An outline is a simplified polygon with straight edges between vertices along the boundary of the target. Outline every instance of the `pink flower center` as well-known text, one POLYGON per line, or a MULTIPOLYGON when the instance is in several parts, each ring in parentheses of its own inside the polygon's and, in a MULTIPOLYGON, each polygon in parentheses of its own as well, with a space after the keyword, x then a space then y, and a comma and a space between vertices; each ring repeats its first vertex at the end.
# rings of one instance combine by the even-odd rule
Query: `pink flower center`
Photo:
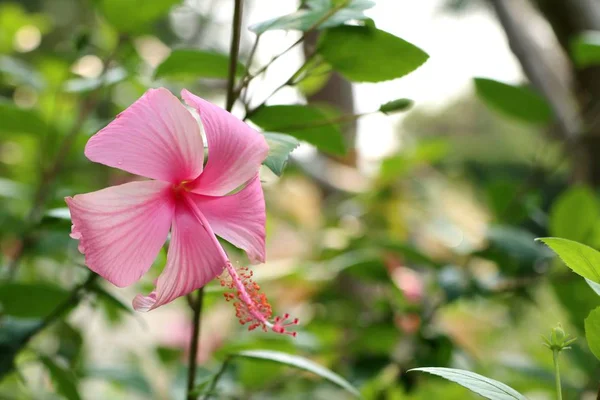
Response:
POLYGON ((189 186, 191 182, 192 181, 183 181, 178 184, 173 184, 172 188, 174 194, 176 198, 181 198, 181 196, 184 192, 188 192, 190 191, 190 187, 189 186))

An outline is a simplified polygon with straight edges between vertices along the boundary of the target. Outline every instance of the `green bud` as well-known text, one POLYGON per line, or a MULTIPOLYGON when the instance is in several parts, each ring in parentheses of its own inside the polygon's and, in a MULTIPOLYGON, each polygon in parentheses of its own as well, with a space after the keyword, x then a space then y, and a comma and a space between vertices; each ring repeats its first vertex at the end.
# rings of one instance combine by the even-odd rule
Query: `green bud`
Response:
POLYGON ((386 103, 380 106, 379 111, 387 114, 400 111, 403 111, 409 108, 413 105, 413 101, 405 98, 400 98, 402 99, 397 99, 386 103))
POLYGON ((543 337, 544 341, 544 345, 554 351, 558 351, 559 352, 563 350, 570 349, 569 345, 573 343, 576 339, 565 333, 565 332, 560 324, 557 327, 553 328, 549 337, 549 338, 543 337))

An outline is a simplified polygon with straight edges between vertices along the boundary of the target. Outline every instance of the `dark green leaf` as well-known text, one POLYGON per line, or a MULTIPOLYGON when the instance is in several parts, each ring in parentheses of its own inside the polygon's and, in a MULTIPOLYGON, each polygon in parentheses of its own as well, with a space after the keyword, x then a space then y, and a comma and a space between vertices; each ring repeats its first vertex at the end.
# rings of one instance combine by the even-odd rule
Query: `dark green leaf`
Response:
POLYGON ((529 88, 511 85, 490 79, 482 78, 475 78, 474 81, 477 95, 491 107, 508 116, 525 122, 534 123, 547 123, 551 120, 552 112, 546 101, 538 94, 529 88))
POLYGON ((592 248, 577 242, 560 238, 540 238, 539 240, 543 242, 555 252, 569 268, 581 276, 599 284, 600 282, 600 253, 592 248))
POLYGON ((263 164, 266 166, 277 175, 281 176, 286 165, 290 154, 299 144, 299 142, 296 138, 289 135, 276 133, 266 133, 264 135, 269 146, 269 153, 263 164))
POLYGON ((338 124, 328 122, 335 118, 326 111, 313 106, 291 105, 277 105, 273 106, 263 106, 250 116, 251 121, 262 128, 266 131, 278 132, 288 134, 298 139, 312 144, 322 151, 340 155, 345 153, 345 148, 340 129, 338 124))
POLYGON ((585 320, 585 333, 587 342, 590 349, 595 356, 600 360, 600 307, 593 309, 585 320))
POLYGON ((80 400, 81 398, 78 391, 76 380, 76 376, 70 371, 54 362, 50 357, 44 356, 40 356, 40 360, 47 368, 51 377, 55 384, 58 392, 59 393, 69 400, 80 400))
POLYGON ((0 133, 19 134, 19 133, 36 134, 42 134, 46 131, 47 127, 43 120, 39 117, 38 113, 33 110, 19 108, 12 103, 0 100, 0 133))
POLYGON ((315 374, 343 388, 354 395, 360 398, 360 393, 346 380, 337 374, 322 366, 317 364, 310 360, 303 357, 298 356, 276 351, 264 350, 248 350, 232 354, 232 356, 271 361, 314 373, 315 374))
POLYGON ((586 241, 600 218, 600 212, 597 199, 592 191, 585 187, 573 187, 562 194, 554 203, 550 211, 549 232, 552 236, 560 237, 576 241, 586 241))
POLYGON ((318 51, 331 66, 351 81, 364 82, 378 82, 402 77, 413 71, 423 64, 429 57, 423 50, 400 38, 379 29, 359 26, 341 26, 326 30, 318 45, 318 51))
POLYGON ((376 4, 369 0, 348 0, 348 5, 339 8, 339 1, 333 2, 330 0, 313 0, 305 2, 307 9, 300 9, 293 13, 252 25, 248 28, 259 35, 269 30, 295 30, 306 31, 314 27, 323 28, 332 27, 341 25, 350 20, 363 20, 367 18, 363 12, 376 4), (339 10, 327 17, 332 11, 334 7, 338 7, 339 10), (315 25, 321 21, 320 25, 315 25))
POLYGON ((181 0, 154 0, 150 1, 132 0, 99 0, 100 9, 105 18, 116 28, 121 32, 126 33, 140 33, 145 31, 151 23, 162 17, 166 17, 172 6, 181 3, 181 0))
MULTIPOLYGON (((208 51, 188 49, 179 49, 173 51, 157 68, 155 72, 155 78, 219 78, 226 79, 228 74, 229 57, 224 54, 208 51)), ((236 71, 237 75, 243 75, 245 68, 241 63, 239 63, 236 71)))
POLYGON ((0 380, 14 369, 14 360, 19 350, 25 346, 31 335, 39 329, 42 323, 41 320, 20 319, 9 317, 3 317, 0 321, 0 380))
POLYGON ((45 317, 69 296, 69 292, 59 287, 41 283, 4 283, 0 285, 0 306, 3 314, 24 318, 30 318, 45 317))
POLYGON ((472 372, 458 369, 446 368, 416 368, 409 371, 414 371, 425 372, 430 374, 439 376, 443 378, 456 383, 480 395, 485 398, 492 400, 527 400, 527 398, 512 388, 502 383, 472 372))
POLYGON ((388 114, 400 111, 404 111, 412 107, 414 101, 404 98, 400 98, 402 99, 398 99, 385 103, 380 106, 379 111, 388 114))
POLYGON ((600 31, 590 31, 582 33, 573 39, 571 43, 571 54, 576 65, 581 68, 584 68, 596 65, 600 65, 600 31))

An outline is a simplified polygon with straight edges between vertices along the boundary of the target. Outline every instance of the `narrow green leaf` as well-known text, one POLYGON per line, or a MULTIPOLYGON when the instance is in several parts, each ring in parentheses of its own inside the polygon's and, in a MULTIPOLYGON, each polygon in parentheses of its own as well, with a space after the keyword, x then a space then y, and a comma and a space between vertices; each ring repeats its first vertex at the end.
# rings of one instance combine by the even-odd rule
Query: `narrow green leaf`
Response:
POLYGON ((113 307, 118 310, 131 314, 133 313, 133 309, 129 306, 125 304, 103 288, 102 288, 98 282, 95 282, 89 289, 94 292, 99 296, 99 300, 106 302, 109 306, 113 307))
POLYGON ((3 314, 21 318, 34 318, 45 317, 69 296, 69 292, 57 286, 41 283, 7 283, 0 284, 0 308, 3 314))
POLYGON ((59 219, 71 220, 70 211, 68 207, 63 207, 59 208, 56 208, 48 210, 45 214, 45 216, 46 216, 59 219))
POLYGON ((600 65, 600 31, 588 31, 580 34, 573 39, 571 43, 571 51, 572 57, 576 65, 581 68, 584 68, 596 65, 600 65))
POLYGON ((100 0, 99 3, 100 10, 109 23, 110 23, 121 32, 126 33, 142 33, 148 29, 150 24, 162 17, 167 17, 168 13, 172 6, 181 3, 181 0, 154 0, 150 1, 130 0, 100 0))
POLYGON ((552 206, 550 211, 549 232, 552 236, 560 237, 576 241, 586 241, 589 237, 600 218, 600 211, 597 199, 593 192, 588 187, 574 187, 561 194, 552 206))
POLYGON ((474 78, 475 87, 478 96, 491 107, 508 116, 529 123, 548 123, 552 117, 552 111, 544 98, 529 88, 511 85, 490 79, 484 78, 474 78))
POLYGON ((0 98, 0 133, 18 134, 22 133, 33 134, 42 134, 46 131, 47 127, 44 121, 40 117, 36 111, 32 110, 19 108, 12 103, 7 101, 2 101, 0 98))
POLYGON ((469 371, 449 368, 439 368, 434 367, 430 368, 418 368, 410 370, 409 372, 413 371, 424 372, 435 375, 456 383, 490 400, 527 400, 527 398, 509 386, 500 382, 469 371))
POLYGON ((586 278, 585 279, 586 282, 595 293, 600 296, 600 284, 586 278))
POLYGON ((269 133, 265 132, 264 135, 269 146, 269 153, 263 164, 266 166, 278 176, 281 176, 286 165, 290 154, 299 144, 299 141, 294 137, 289 135, 276 133, 269 133))
POLYGON ((336 117, 328 111, 314 106, 290 105, 276 105, 274 106, 263 106, 250 116, 251 121, 266 131, 284 133, 311 144, 323 151, 334 154, 341 155, 345 154, 345 147, 339 125, 334 123, 327 123, 336 117))
POLYGON ((389 114, 400 111, 404 111, 412 107, 413 103, 411 99, 402 98, 398 99, 385 103, 380 106, 379 111, 384 113, 389 114))
POLYGON ((77 386, 76 377, 73 373, 54 362, 50 357, 44 356, 40 356, 40 361, 45 365, 49 372, 51 377, 55 384, 58 392, 59 393, 69 400, 80 400, 81 398, 77 386))
POLYGON ((352 81, 361 82, 378 82, 402 77, 413 71, 423 64, 429 57, 425 52, 416 46, 402 39, 391 34, 373 27, 355 26, 340 26, 326 30, 318 44, 318 53, 336 70, 352 81))
MULTIPOLYGON (((190 49, 176 49, 156 68, 154 78, 176 78, 180 79, 195 78, 219 78, 223 79, 227 78, 228 73, 229 59, 228 55, 215 52, 190 49)), ((243 74, 245 69, 243 64, 239 63, 236 72, 238 76, 243 74)))
POLYGON ((593 309, 585 320, 585 333, 587 342, 590 349, 595 356, 600 360, 600 307, 593 309))
POLYGON ((581 276, 599 284, 600 282, 600 252, 590 247, 574 241, 560 238, 540 238, 539 240, 543 242, 555 252, 569 268, 581 276))
POLYGON ((367 18, 363 12, 376 4, 369 0, 349 0, 347 5, 341 8, 326 19, 323 20, 339 2, 337 1, 333 3, 331 0, 313 0, 305 2, 306 9, 300 9, 292 13, 252 25, 248 28, 257 34, 261 34, 269 30, 295 30, 306 31, 313 27, 320 21, 322 21, 317 28, 323 28, 341 25, 350 20, 363 20, 367 18))
POLYGON ((328 369, 315 363, 312 361, 303 357, 298 356, 276 351, 266 350, 248 350, 232 354, 231 356, 265 360, 275 362, 303 370, 311 372, 343 388, 352 394, 358 397, 361 397, 357 389, 342 377, 328 369))

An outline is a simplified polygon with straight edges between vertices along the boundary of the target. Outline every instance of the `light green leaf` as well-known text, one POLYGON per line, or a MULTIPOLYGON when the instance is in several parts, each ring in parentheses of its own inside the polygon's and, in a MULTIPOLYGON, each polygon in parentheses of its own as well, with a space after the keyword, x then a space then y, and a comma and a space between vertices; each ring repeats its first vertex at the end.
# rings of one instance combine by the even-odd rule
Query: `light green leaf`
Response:
POLYGON ((315 28, 323 28, 341 25, 350 20, 363 20, 367 18, 363 12, 376 4, 369 0, 347 0, 348 4, 341 8, 326 19, 323 20, 334 7, 338 6, 339 1, 333 2, 330 0, 313 0, 305 2, 307 9, 300 9, 293 13, 289 14, 249 26, 249 29, 257 34, 261 34, 269 30, 295 30, 306 31, 315 26, 319 21, 323 21, 315 28))
POLYGON ((424 372, 435 375, 456 383, 490 400, 527 400, 527 398, 512 388, 500 382, 469 371, 449 368, 439 368, 433 367, 431 368, 417 368, 409 371, 415 371, 424 372))
POLYGON ((549 232, 552 236, 560 237, 576 241, 586 241, 600 218, 600 211, 597 199, 593 192, 589 188, 583 187, 574 187, 561 194, 552 206, 550 211, 549 232))
POLYGON ((429 57, 423 50, 404 40, 391 34, 373 27, 351 26, 341 26, 326 30, 319 42, 317 52, 335 69, 351 81, 362 82, 378 82, 402 77, 413 71, 423 64, 429 57))
POLYGON ((44 82, 42 77, 39 72, 32 67, 30 65, 19 59, 7 56, 0 56, 0 72, 9 76, 14 84, 26 84, 38 90, 42 90, 44 87, 44 82))
POLYGON ((40 361, 45 365, 49 372, 51 377, 55 384, 58 392, 64 396, 67 400, 80 400, 81 398, 77 388, 76 377, 72 372, 54 362, 50 357, 44 356, 40 356, 40 361))
POLYGON ((19 134, 19 133, 36 134, 43 134, 47 128, 46 124, 34 110, 24 109, 17 107, 13 103, 0 99, 0 133, 19 134))
POLYGON ((91 91, 103 86, 110 86, 120 82, 127 78, 127 71, 120 67, 116 67, 109 70, 102 76, 95 78, 77 78, 69 80, 65 83, 64 88, 65 92, 72 93, 82 93, 91 91))
POLYGON ((166 17, 172 6, 181 3, 181 0, 154 0, 150 1, 134 0, 99 0, 100 9, 106 19, 111 24, 121 32, 133 34, 141 33, 147 30, 150 24, 162 17, 166 17))
MULTIPOLYGON (((229 57, 227 55, 215 52, 189 49, 179 49, 173 51, 157 68, 154 75, 155 78, 176 78, 180 79, 195 78, 227 78, 228 74, 229 57)), ((245 67, 239 62, 236 71, 238 76, 244 73, 245 67)))
POLYGON ((339 125, 335 123, 327 123, 336 117, 330 111, 313 106, 291 105, 276 105, 274 106, 263 106, 250 116, 251 121, 266 131, 284 133, 311 144, 323 151, 334 154, 341 155, 345 153, 345 147, 339 125))
POLYGON ((600 282, 600 252, 590 247, 574 241, 560 238, 540 238, 539 240, 543 242, 555 252, 569 268, 581 276, 599 284, 600 282))
POLYGON ((581 68, 584 68, 596 65, 600 65, 600 31, 588 31, 582 33, 574 38, 571 43, 571 54, 576 65, 581 68))
POLYGON ((552 111, 544 98, 529 88, 511 85, 490 79, 484 78, 474 78, 474 82, 477 94, 486 104, 509 117, 530 123, 548 123, 552 117, 552 111))
POLYGON ((153 393, 150 383, 148 381, 142 373, 132 368, 110 367, 94 367, 86 370, 86 376, 90 378, 100 379, 137 392, 146 395, 146 398, 151 398, 153 393))
POLYGON ((595 293, 600 296, 600 284, 586 278, 585 279, 586 282, 595 293))
POLYGON ((232 354, 232 356, 271 361, 314 373, 315 374, 343 388, 357 397, 361 397, 357 389, 352 386, 353 385, 337 374, 322 366, 306 358, 281 352, 268 350, 248 350, 232 354))
POLYGON ((385 103, 380 106, 379 111, 386 114, 389 114, 400 111, 404 111, 412 107, 413 103, 411 99, 402 98, 398 99, 385 103))
POLYGON ((71 220, 71 218, 70 211, 68 207, 60 207, 62 208, 57 208, 48 210, 45 214, 46 216, 59 219, 71 220))
POLYGON ((278 176, 281 176, 286 165, 290 154, 299 144, 299 141, 294 137, 289 135, 276 133, 269 133, 265 132, 263 134, 269 146, 269 153, 263 164, 266 166, 278 176))
POLYGON ((585 333, 587 342, 590 349, 595 356, 600 360, 600 307, 597 307, 589 313, 588 317, 585 320, 585 333))
POLYGON ((7 283, 0 284, 0 308, 4 314, 22 318, 32 318, 45 317, 69 296, 69 292, 59 287, 41 283, 7 283))

